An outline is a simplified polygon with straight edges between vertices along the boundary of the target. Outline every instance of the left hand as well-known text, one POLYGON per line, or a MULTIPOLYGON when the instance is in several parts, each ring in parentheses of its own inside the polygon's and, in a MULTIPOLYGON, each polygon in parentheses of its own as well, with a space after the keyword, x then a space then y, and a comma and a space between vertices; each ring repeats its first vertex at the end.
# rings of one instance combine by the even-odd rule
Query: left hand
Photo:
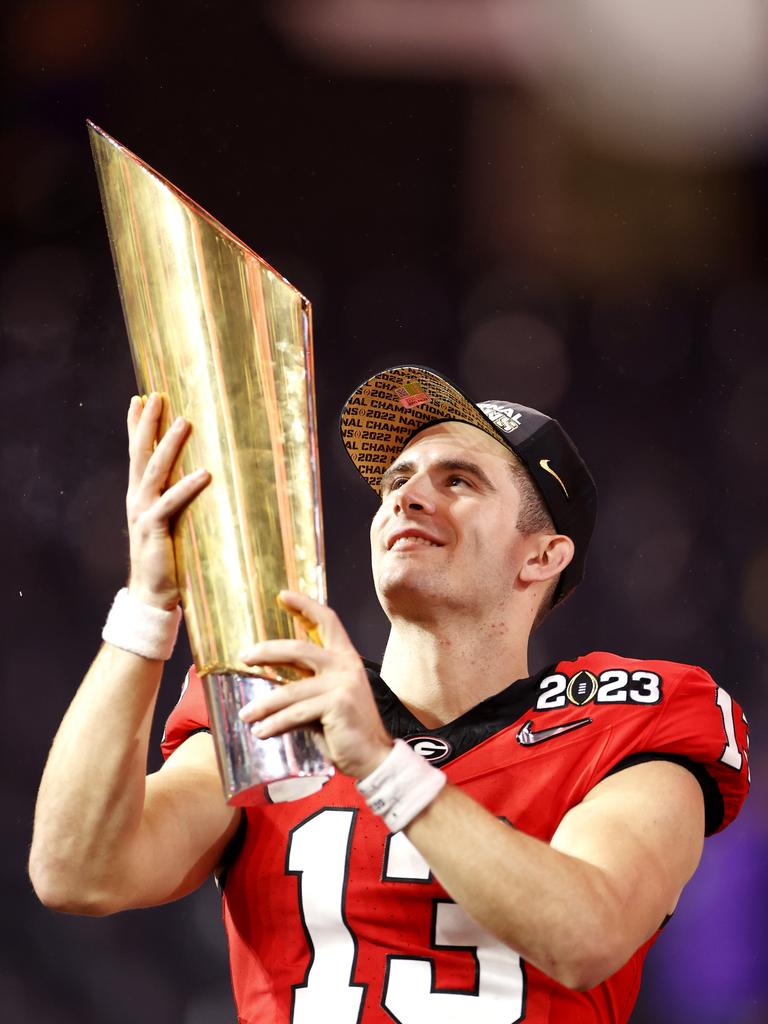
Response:
POLYGON ((330 758, 341 772, 359 779, 371 773, 391 751, 393 743, 380 718, 363 664, 338 617, 331 609, 307 596, 293 591, 282 591, 279 596, 287 610, 308 625, 318 627, 323 646, 299 640, 272 640, 254 645, 241 654, 241 660, 250 665, 291 665, 312 673, 306 678, 290 682, 278 687, 269 695, 250 702, 239 713, 244 722, 260 722, 255 734, 262 740, 301 727, 320 723, 330 758))

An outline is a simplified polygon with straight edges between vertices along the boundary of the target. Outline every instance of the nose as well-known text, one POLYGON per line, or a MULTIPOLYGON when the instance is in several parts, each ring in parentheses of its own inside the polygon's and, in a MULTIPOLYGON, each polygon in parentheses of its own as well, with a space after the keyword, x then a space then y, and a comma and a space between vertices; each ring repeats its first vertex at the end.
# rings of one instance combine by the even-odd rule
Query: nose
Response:
POLYGON ((395 512, 424 512, 430 514, 435 511, 435 503, 433 491, 427 474, 415 473, 406 480, 397 490, 393 491, 394 502, 393 507, 395 512))

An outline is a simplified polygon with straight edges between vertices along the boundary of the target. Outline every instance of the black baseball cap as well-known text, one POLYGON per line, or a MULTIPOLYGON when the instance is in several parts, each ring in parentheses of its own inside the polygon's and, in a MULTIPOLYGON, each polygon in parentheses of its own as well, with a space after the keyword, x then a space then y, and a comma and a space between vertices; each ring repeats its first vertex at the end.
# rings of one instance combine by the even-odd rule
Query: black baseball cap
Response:
POLYGON ((342 411, 340 421, 342 439, 354 466, 377 494, 380 490, 382 475, 414 436, 429 426, 448 421, 465 422, 483 431, 509 448, 521 461, 538 487, 557 530, 573 539, 575 549, 574 558, 562 574, 553 601, 560 602, 583 578, 586 556, 596 517, 597 491, 592 477, 574 444, 556 420, 534 409, 505 400, 488 400, 476 404, 459 388, 436 370, 416 365, 402 365, 383 370, 364 382, 351 394, 342 411))

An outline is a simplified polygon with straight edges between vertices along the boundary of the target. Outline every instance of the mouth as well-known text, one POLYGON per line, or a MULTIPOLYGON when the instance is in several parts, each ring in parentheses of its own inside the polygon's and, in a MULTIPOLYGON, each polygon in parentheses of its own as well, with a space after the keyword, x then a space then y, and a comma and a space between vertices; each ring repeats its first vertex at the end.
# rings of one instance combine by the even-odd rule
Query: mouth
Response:
POLYGON ((394 551, 406 549, 413 547, 440 547, 444 545, 439 541, 422 531, 414 529, 407 529, 393 534, 389 539, 387 543, 387 551, 394 551))

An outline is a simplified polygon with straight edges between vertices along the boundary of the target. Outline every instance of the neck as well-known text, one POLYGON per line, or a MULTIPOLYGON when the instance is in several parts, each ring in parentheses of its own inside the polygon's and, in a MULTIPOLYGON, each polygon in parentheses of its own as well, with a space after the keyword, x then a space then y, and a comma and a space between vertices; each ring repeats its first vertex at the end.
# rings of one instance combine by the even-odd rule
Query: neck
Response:
POLYGON ((432 728, 454 720, 489 696, 499 692, 514 681, 528 676, 527 650, 529 633, 529 622, 516 623, 499 617, 480 622, 474 617, 471 622, 445 618, 439 622, 420 623, 394 618, 382 665, 382 676, 395 694, 425 727, 432 728))

